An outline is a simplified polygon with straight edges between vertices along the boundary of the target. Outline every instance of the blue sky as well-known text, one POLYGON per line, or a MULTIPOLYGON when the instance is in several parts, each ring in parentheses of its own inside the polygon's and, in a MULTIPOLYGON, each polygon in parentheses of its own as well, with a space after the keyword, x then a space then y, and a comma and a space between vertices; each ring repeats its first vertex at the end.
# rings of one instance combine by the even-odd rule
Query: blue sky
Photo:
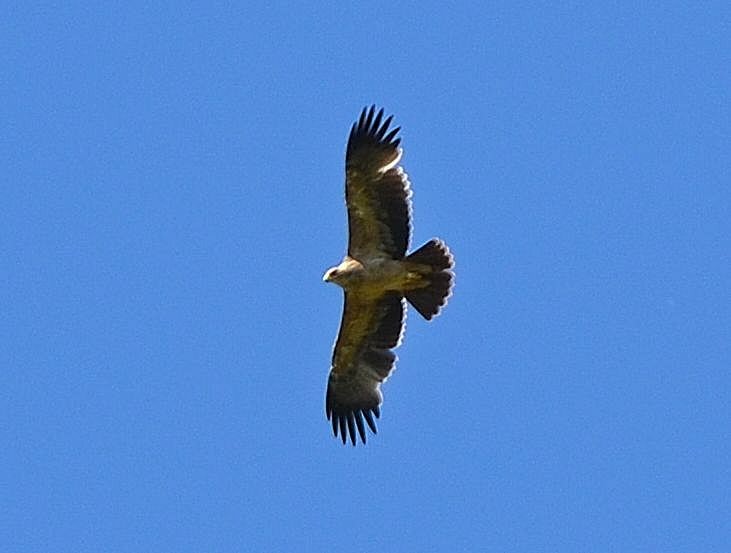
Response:
POLYGON ((731 341, 731 93, 731 11, 722 3, 683 7, 674 3, 550 6, 378 3, 359 6, 333 3, 316 8, 148 5, 8 8, 0 31, 2 165, 0 382, 0 548, 4 551, 604 551, 721 552, 731 543, 729 444, 731 341), (363 447, 344 447, 333 438, 324 415, 324 389, 342 302, 339 288, 321 282, 322 273, 344 254, 343 156, 348 129, 364 104, 382 104, 403 128, 404 164, 414 186, 414 246, 438 235, 450 245, 457 259, 457 287, 447 310, 430 324, 411 314, 397 370, 385 386, 380 432, 363 447))

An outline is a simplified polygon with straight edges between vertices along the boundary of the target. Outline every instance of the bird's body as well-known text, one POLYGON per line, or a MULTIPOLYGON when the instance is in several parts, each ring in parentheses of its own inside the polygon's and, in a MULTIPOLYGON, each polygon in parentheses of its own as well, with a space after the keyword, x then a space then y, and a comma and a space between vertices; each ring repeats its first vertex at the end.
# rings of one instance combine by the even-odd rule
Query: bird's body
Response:
POLYGON ((403 291, 420 288, 426 285, 420 270, 427 272, 416 264, 410 267, 402 260, 395 260, 384 258, 364 258, 362 262, 347 255, 342 263, 326 273, 324 280, 328 282, 334 282, 347 291, 360 294, 365 297, 379 297, 385 291, 403 291))
POLYGON ((340 264, 325 273, 323 280, 337 284, 344 289, 345 299, 340 331, 335 345, 326 398, 326 415, 332 422, 334 432, 345 444, 347 431, 354 445, 356 428, 364 444, 366 440, 364 421, 375 434, 376 428, 373 417, 379 418, 381 398, 380 385, 391 373, 396 357, 391 350, 400 345, 404 327, 406 299, 427 321, 437 314, 450 295, 453 282, 453 259, 446 245, 438 239, 433 239, 411 254, 406 256, 411 230, 411 191, 407 176, 398 164, 401 157, 396 129, 387 134, 391 116, 382 122, 383 109, 376 114, 373 106, 365 109, 351 130, 346 154, 346 201, 348 209, 349 233, 348 253, 340 264))

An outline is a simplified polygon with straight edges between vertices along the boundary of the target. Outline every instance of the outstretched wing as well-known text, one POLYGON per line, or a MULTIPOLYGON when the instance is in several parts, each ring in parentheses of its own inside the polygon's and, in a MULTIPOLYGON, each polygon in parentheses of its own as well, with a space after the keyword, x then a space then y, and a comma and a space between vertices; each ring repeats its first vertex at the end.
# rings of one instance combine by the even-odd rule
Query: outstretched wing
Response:
POLYGON ((356 428, 364 444, 366 440, 364 421, 375 435, 377 430, 373 416, 379 418, 382 399, 380 385, 391 373, 397 356, 391 350, 399 345, 404 327, 405 311, 404 299, 397 293, 389 293, 375 300, 365 300, 354 294, 346 292, 341 326, 334 350, 326 397, 326 414, 332 425, 335 436, 339 435, 345 444, 347 431, 354 446, 356 441, 356 428))
POLYGON ((411 229, 411 192, 407 176, 398 164, 401 157, 400 138, 395 138, 401 127, 389 131, 392 115, 383 121, 383 108, 375 114, 375 105, 363 110, 358 121, 352 127, 348 141, 346 159, 346 198, 349 226, 348 255, 357 259, 364 257, 387 257, 393 259, 403 258, 408 247, 411 229))

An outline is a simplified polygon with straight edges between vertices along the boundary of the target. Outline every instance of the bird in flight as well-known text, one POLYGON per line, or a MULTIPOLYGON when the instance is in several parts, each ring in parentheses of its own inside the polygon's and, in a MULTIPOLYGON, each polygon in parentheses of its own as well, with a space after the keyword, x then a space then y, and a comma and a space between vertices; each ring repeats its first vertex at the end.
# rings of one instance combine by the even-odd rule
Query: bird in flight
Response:
POLYGON ((366 443, 366 424, 374 434, 378 431, 373 417, 380 418, 381 386, 393 370, 396 358, 392 350, 400 345, 404 329, 407 302, 427 320, 431 320, 446 303, 453 286, 453 258, 446 244, 438 239, 432 239, 407 256, 411 231, 411 190, 407 175, 399 164, 402 154, 397 136, 400 127, 389 130, 393 115, 383 120, 383 109, 365 108, 351 129, 347 145, 345 191, 349 228, 348 251, 342 262, 324 273, 323 281, 337 283, 344 291, 344 304, 339 333, 334 348, 326 395, 326 414, 336 436, 345 444, 349 435, 352 444, 356 445, 356 429, 362 442, 366 443))

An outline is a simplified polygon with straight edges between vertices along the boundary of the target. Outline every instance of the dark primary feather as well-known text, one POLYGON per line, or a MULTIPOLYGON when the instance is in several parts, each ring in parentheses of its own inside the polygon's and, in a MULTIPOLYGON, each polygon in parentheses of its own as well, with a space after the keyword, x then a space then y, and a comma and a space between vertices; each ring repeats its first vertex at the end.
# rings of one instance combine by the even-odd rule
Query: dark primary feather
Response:
POLYGON ((340 332, 336 344, 326 397, 326 416, 331 420, 334 434, 345 443, 349 435, 352 445, 356 444, 356 430, 362 442, 367 443, 364 421, 374 434, 378 431, 374 419, 380 417, 380 404, 382 400, 380 385, 389 375, 397 358, 391 350, 399 344, 403 332, 405 311, 403 298, 399 294, 390 293, 376 300, 363 301, 346 293, 340 332))
POLYGON ((383 108, 376 113, 374 105, 363 110, 358 121, 352 126, 348 141, 346 157, 346 200, 348 209, 349 231, 348 254, 354 257, 384 255, 397 260, 404 256, 409 244, 411 228, 411 193, 408 179, 402 168, 397 165, 401 152, 399 148, 400 138, 395 138, 401 127, 389 130, 392 115, 383 120, 383 108))

